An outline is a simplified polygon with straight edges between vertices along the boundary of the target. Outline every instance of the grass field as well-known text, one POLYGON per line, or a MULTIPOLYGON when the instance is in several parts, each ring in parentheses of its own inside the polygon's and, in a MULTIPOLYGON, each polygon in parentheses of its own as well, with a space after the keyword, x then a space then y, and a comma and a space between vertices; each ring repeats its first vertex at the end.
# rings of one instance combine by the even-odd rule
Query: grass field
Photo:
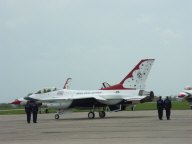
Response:
MULTIPOLYGON (((17 114, 24 114, 25 112, 23 107, 21 106, 17 107, 13 107, 10 105, 0 105, 0 115, 4 115, 17 114)), ((156 110, 156 103, 154 102, 148 102, 150 103, 137 104, 135 109, 136 111, 143 110, 156 110)), ((180 102, 179 101, 176 101, 172 102, 172 109, 175 110, 185 110, 190 109, 188 102, 184 101, 180 102)), ((51 113, 54 113, 58 110, 54 109, 49 109, 50 114, 51 113)), ((82 111, 78 109, 73 109, 74 112, 80 112, 82 111)), ((132 109, 129 107, 127 107, 127 110, 129 111, 132 109)), ((89 111, 87 110, 81 110, 83 111, 89 111)))
MULTIPOLYGON (((179 101, 176 101, 172 102, 172 109, 175 110, 183 110, 190 109, 188 102, 184 101, 180 102, 179 101)), ((139 104, 136 105, 136 109, 134 110, 155 110, 156 108, 156 102, 151 102, 147 103, 139 104)), ((128 110, 130 109, 129 107, 128 110)))

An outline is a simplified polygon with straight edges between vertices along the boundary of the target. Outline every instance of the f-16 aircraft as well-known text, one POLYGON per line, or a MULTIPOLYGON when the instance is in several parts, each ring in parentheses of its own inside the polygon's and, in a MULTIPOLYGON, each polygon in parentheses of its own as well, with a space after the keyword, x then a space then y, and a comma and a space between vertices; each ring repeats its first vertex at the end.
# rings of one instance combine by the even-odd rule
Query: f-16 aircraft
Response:
POLYGON ((57 104, 57 105, 60 110, 56 115, 55 113, 55 119, 59 119, 60 115, 64 113, 64 111, 68 109, 77 107, 78 108, 89 109, 90 111, 88 114, 88 118, 92 119, 95 118, 95 111, 98 110, 100 118, 104 118, 106 114, 105 112, 107 109, 111 111, 118 111, 125 110, 128 105, 130 104, 151 101, 152 98, 153 100, 154 95, 152 91, 146 92, 148 91, 144 91, 145 85, 145 83, 151 68, 154 61, 154 59, 144 59, 139 62, 129 74, 118 84, 112 86, 108 85, 107 87, 102 88, 99 90, 75 90, 63 89, 49 92, 41 93, 36 93, 25 97, 26 100, 30 100, 45 103, 53 104, 57 104))
POLYGON ((188 86, 186 86, 183 91, 178 94, 178 98, 187 100, 189 103, 191 110, 192 108, 192 87, 188 86))

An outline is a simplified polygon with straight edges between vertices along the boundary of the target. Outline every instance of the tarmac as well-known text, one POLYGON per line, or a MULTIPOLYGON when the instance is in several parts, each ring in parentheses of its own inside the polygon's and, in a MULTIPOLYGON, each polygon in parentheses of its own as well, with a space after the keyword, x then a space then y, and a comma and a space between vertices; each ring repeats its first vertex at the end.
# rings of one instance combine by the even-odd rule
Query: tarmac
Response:
POLYGON ((157 115, 157 111, 130 111, 107 113, 106 118, 102 119, 98 118, 98 113, 95 119, 87 119, 87 112, 82 112, 67 114, 63 116, 58 120, 54 120, 54 114, 38 114, 38 123, 35 124, 33 123, 28 124, 26 121, 26 115, 0 115, 0 143, 3 144, 100 144, 141 144, 192 144, 192 110, 172 110, 171 120, 166 120, 165 116, 163 121, 158 120, 157 115))

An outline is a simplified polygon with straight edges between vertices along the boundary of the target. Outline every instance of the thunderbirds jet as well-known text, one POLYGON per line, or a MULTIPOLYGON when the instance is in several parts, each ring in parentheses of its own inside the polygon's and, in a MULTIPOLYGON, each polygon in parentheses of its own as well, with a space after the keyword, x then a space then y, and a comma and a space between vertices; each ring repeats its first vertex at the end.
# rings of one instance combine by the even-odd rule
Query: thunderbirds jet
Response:
POLYGON ((186 99, 189 103, 191 110, 192 108, 192 87, 188 86, 186 87, 185 87, 183 91, 179 93, 178 98, 182 99, 186 99))
POLYGON ((81 108, 86 108, 90 110, 88 114, 88 118, 92 119, 95 118, 95 111, 98 110, 100 118, 104 118, 106 114, 105 111, 107 110, 114 111, 118 111, 125 110, 127 105, 138 103, 147 102, 152 100, 154 96, 153 92, 152 91, 146 92, 148 91, 144 91, 145 85, 145 83, 151 68, 154 61, 154 59, 144 59, 139 62, 129 74, 118 84, 111 86, 106 84, 102 85, 105 86, 99 90, 76 90, 62 89, 49 92, 38 93, 32 94, 24 98, 27 100, 31 100, 43 103, 47 103, 52 104, 57 106, 61 110, 56 114, 55 115, 55 119, 59 119, 60 115, 64 113, 65 110, 76 107, 81 108))

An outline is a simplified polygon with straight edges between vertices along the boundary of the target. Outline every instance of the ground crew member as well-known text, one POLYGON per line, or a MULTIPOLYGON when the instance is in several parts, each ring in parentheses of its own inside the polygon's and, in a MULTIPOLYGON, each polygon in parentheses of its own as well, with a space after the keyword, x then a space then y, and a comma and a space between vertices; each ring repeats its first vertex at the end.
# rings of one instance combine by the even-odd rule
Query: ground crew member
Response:
POLYGON ((163 102, 161 95, 157 101, 157 105, 158 115, 159 120, 162 120, 163 114, 164 104, 164 100, 163 102))
POLYGON ((38 106, 36 102, 32 101, 31 105, 32 107, 33 119, 33 123, 37 123, 37 118, 38 110, 38 106))
POLYGON ((27 122, 30 123, 31 117, 32 108, 30 102, 31 101, 27 101, 27 104, 25 106, 25 110, 27 117, 27 122))
POLYGON ((168 97, 168 95, 164 101, 164 107, 166 111, 166 116, 167 120, 170 120, 170 117, 172 105, 171 101, 168 97))

